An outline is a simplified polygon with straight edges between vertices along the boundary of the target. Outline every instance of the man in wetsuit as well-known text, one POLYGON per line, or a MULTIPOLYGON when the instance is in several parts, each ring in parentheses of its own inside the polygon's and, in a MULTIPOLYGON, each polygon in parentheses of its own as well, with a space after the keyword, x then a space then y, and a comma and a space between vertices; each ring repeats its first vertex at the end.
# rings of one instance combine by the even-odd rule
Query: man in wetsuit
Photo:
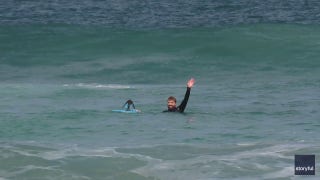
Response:
POLYGON ((176 105, 176 98, 172 96, 170 96, 167 100, 167 105, 168 109, 162 112, 178 112, 183 113, 187 105, 188 100, 190 95, 191 88, 192 88, 195 82, 196 81, 192 78, 188 81, 187 85, 187 89, 183 100, 179 106, 177 108, 176 105))

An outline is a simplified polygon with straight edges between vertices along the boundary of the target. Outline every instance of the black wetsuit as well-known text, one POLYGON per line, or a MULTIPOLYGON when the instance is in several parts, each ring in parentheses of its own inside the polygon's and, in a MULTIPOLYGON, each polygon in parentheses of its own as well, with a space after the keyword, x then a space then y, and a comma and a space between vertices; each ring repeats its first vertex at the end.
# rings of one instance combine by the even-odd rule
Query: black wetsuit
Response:
POLYGON ((187 87, 187 89, 183 100, 179 106, 173 109, 169 109, 162 112, 178 112, 183 113, 187 105, 190 94, 191 88, 187 87))
POLYGON ((128 100, 123 106, 123 109, 126 109, 124 110, 129 111, 132 104, 134 110, 135 108, 135 106, 132 100, 128 100))

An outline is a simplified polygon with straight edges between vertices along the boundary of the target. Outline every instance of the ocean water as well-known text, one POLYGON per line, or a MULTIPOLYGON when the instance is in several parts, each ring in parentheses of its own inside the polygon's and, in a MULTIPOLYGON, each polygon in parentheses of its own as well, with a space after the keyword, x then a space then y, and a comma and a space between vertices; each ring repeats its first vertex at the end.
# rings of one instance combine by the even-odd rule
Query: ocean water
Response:
POLYGON ((88 1, 69 1, 47 0, 39 2, 34 0, 24 1, 8 0, 0 4, 0 180, 68 179, 81 180, 117 179, 121 180, 148 179, 166 180, 251 179, 319 179, 320 130, 320 46, 319 1, 176 1, 88 1), (180 103, 186 90, 186 81, 193 76, 196 80, 185 113, 162 113, 166 108, 167 96, 175 96, 180 103), (294 176, 294 158, 295 154, 316 154, 316 176, 294 176), (135 114, 113 113, 111 109, 119 109, 127 99, 132 99, 141 113, 135 114))

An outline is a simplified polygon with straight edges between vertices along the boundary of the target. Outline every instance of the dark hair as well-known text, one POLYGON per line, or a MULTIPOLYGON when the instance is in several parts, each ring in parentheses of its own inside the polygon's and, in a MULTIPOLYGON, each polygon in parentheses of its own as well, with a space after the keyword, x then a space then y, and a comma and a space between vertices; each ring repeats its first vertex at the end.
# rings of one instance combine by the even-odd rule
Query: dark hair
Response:
POLYGON ((128 105, 133 104, 133 102, 130 98, 129 101, 128 99, 126 103, 130 104, 128 105))
POLYGON ((172 101, 176 102, 176 98, 172 96, 170 96, 169 98, 168 96, 168 101, 170 100, 174 100, 172 101))

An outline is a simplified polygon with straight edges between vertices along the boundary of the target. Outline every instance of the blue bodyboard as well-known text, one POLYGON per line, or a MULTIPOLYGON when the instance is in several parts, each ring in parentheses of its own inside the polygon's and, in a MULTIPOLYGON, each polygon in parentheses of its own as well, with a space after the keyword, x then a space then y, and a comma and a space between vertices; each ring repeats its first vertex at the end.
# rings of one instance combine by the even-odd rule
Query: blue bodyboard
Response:
POLYGON ((112 110, 112 112, 126 113, 139 113, 140 111, 135 109, 127 110, 122 109, 118 110, 112 110))

